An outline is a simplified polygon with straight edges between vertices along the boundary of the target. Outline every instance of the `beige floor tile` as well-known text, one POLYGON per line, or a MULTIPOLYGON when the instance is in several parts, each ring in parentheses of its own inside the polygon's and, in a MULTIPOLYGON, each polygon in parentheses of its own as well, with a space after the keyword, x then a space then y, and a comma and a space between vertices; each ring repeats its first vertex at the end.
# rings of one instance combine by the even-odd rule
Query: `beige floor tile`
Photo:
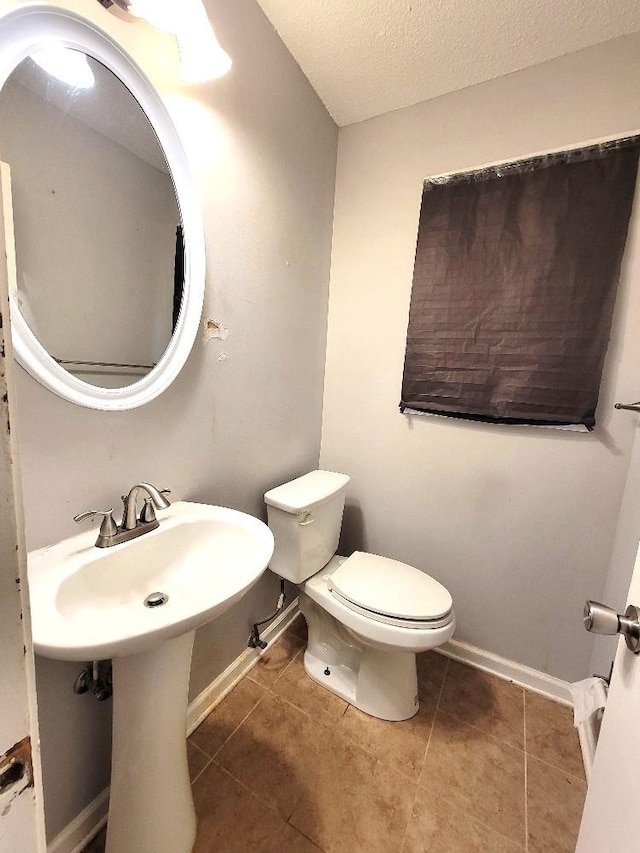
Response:
POLYGON ((304 645, 304 641, 288 630, 269 648, 263 653, 255 667, 249 673, 250 679, 266 687, 271 687, 280 676, 298 652, 304 645))
POLYGON ((188 739, 187 744, 187 752, 190 780, 191 778, 192 783, 201 772, 210 761, 212 759, 191 742, 188 739))
POLYGON ((428 792, 424 790, 419 790, 412 810, 411 817, 402 849, 402 853, 524 853, 525 847, 502 836, 428 792))
POLYGON ((312 777, 318 752, 329 730, 303 712, 269 692, 217 755, 215 760, 254 793, 279 812, 285 819, 289 817, 296 804, 306 791, 312 777))
POLYGON ((363 750, 339 737, 335 732, 328 731, 322 747, 308 771, 308 785, 292 814, 289 822, 327 853, 399 853, 408 821, 416 787, 407 778, 385 766, 363 750))
POLYGON ((267 690, 246 677, 229 693, 190 736, 190 741, 208 756, 214 756, 236 728, 251 711, 265 694, 267 690))
POLYGON ((420 785, 472 817, 519 844, 525 844, 524 755, 525 753, 452 717, 438 711, 421 776, 420 785))
POLYGON ((393 769, 417 781, 425 759, 426 749, 435 716, 436 700, 430 697, 421 700, 418 714, 409 720, 400 722, 388 722, 371 717, 350 706, 336 730, 340 735, 359 746, 393 769))
POLYGON ((348 707, 347 702, 326 689, 320 686, 309 677, 305 671, 303 661, 304 649, 301 649, 291 663, 273 685, 272 691, 312 716, 319 721, 328 724, 334 724, 343 716, 348 707))
POLYGON ((521 687, 451 659, 440 698, 439 709, 519 748, 524 748, 524 691, 521 687))
POLYGON ((540 761, 528 755, 527 762, 527 780, 529 848, 530 853, 574 853, 586 793, 586 783, 579 779, 540 761))
POLYGON ((282 849, 280 845, 285 828, 283 820, 255 796, 234 780, 218 766, 212 762, 193 786, 194 799, 198 821, 197 837, 193 853, 245 853, 252 851, 263 853, 281 853, 282 849))
POLYGON ((525 698, 526 752, 578 778, 584 779, 584 768, 578 736, 573 724, 573 714, 571 709, 533 693, 527 692, 525 698))
POLYGON ((417 654, 418 691, 420 699, 428 697, 438 698, 440 694, 441 689, 449 663, 449 658, 432 651, 417 654))

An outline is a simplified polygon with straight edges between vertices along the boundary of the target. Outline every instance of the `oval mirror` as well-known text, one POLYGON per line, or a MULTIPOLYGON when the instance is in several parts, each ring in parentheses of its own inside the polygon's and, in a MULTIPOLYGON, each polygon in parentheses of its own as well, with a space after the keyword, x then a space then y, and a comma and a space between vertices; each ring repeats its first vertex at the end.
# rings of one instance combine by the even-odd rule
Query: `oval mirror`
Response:
POLYGON ((172 382, 185 362, 198 330, 204 290, 204 252, 199 210, 179 136, 158 94, 134 62, 106 35, 71 13, 37 8, 17 10, 0 19, 0 44, 13 46, 11 61, 0 51, 0 190, 7 254, 13 344, 17 360, 33 376, 57 394, 81 405, 103 409, 130 409, 152 400, 172 382))

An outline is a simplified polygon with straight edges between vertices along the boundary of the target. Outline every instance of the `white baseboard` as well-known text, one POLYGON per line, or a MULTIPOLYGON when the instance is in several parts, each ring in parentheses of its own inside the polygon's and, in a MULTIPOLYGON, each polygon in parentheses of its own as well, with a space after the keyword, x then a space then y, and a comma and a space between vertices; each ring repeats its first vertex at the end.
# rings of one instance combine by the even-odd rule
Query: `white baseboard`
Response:
MULTIPOLYGON (((263 652, 259 649, 247 648, 203 691, 189 704, 187 711, 187 735, 189 735, 211 711, 255 665, 263 652)), ((47 845, 47 853, 80 853, 98 833, 106 823, 108 811, 109 795, 109 788, 107 788, 93 801, 47 845)), ((297 597, 261 634, 262 638, 269 646, 280 637, 299 613, 297 597)))
MULTIPOLYGON (((247 648, 209 685, 190 703, 187 712, 187 733, 189 736, 208 715, 256 664, 264 652, 259 649, 247 648)), ((286 630, 299 613, 298 597, 266 628, 261 633, 262 639, 267 642, 268 646, 277 640, 286 630)))
POLYGON ((476 668, 517 684, 529 690, 568 706, 572 706, 571 696, 568 686, 568 682, 481 649, 459 640, 453 639, 435 650, 441 654, 472 666, 476 668))
POLYGON ((109 788, 107 788, 95 799, 47 845, 47 853, 80 853, 98 833, 106 823, 108 810, 109 796, 109 788))

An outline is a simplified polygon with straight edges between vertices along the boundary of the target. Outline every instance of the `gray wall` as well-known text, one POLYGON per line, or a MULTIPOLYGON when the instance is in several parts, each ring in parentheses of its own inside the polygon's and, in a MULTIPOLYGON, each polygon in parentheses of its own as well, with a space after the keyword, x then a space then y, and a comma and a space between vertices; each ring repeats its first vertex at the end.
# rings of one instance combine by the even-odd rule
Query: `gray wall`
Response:
POLYGON ((636 202, 598 410, 598 425, 594 434, 573 434, 550 429, 496 426, 430 417, 406 417, 398 411, 422 182, 425 177, 577 145, 589 140, 635 132, 640 125, 640 36, 635 34, 424 103, 347 127, 340 130, 331 277, 321 465, 352 474, 343 534, 343 554, 357 546, 417 565, 444 583, 452 593, 458 619, 456 636, 478 647, 570 681, 587 676, 593 640, 582 629, 581 614, 583 600, 603 593, 638 417, 613 410, 614 400, 638 399, 640 296, 640 212, 636 202))
MULTIPOLYGON (((266 518, 261 497, 264 490, 318 465, 337 128, 253 0, 217 3, 210 14, 220 40, 234 60, 232 72, 220 81, 187 90, 178 80, 174 40, 142 24, 123 23, 97 5, 76 1, 64 5, 87 15, 122 41, 163 93, 185 141, 202 197, 208 264, 204 315, 223 323, 231 331, 226 341, 197 342, 182 375, 164 395, 144 408, 119 414, 84 410, 55 397, 19 369, 17 374, 19 432, 28 546, 30 550, 78 532, 71 517, 83 509, 113 505, 130 485, 142 479, 172 489, 172 497, 227 505, 266 518)), ((71 692, 78 666, 38 659, 38 689, 49 838, 55 835, 108 784, 109 706, 71 692)), ((266 575, 237 607, 197 634, 191 695, 199 693, 245 648, 251 622, 273 610, 279 587, 276 578, 266 575)))

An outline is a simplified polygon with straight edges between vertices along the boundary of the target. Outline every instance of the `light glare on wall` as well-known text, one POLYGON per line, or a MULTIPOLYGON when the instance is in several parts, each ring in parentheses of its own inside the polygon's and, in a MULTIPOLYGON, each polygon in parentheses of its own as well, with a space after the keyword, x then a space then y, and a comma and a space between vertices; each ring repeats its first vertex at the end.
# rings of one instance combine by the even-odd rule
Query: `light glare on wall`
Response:
POLYGON ((115 4, 133 16, 144 19, 157 28, 175 35, 179 47, 181 76, 186 82, 199 83, 219 77, 227 73, 232 65, 232 60, 219 44, 210 24, 201 0, 98 0, 104 5, 115 4))
POLYGON ((77 89, 85 89, 92 88, 95 83, 95 78, 85 55, 78 51, 57 46, 43 48, 31 54, 33 61, 49 74, 68 85, 77 89))

